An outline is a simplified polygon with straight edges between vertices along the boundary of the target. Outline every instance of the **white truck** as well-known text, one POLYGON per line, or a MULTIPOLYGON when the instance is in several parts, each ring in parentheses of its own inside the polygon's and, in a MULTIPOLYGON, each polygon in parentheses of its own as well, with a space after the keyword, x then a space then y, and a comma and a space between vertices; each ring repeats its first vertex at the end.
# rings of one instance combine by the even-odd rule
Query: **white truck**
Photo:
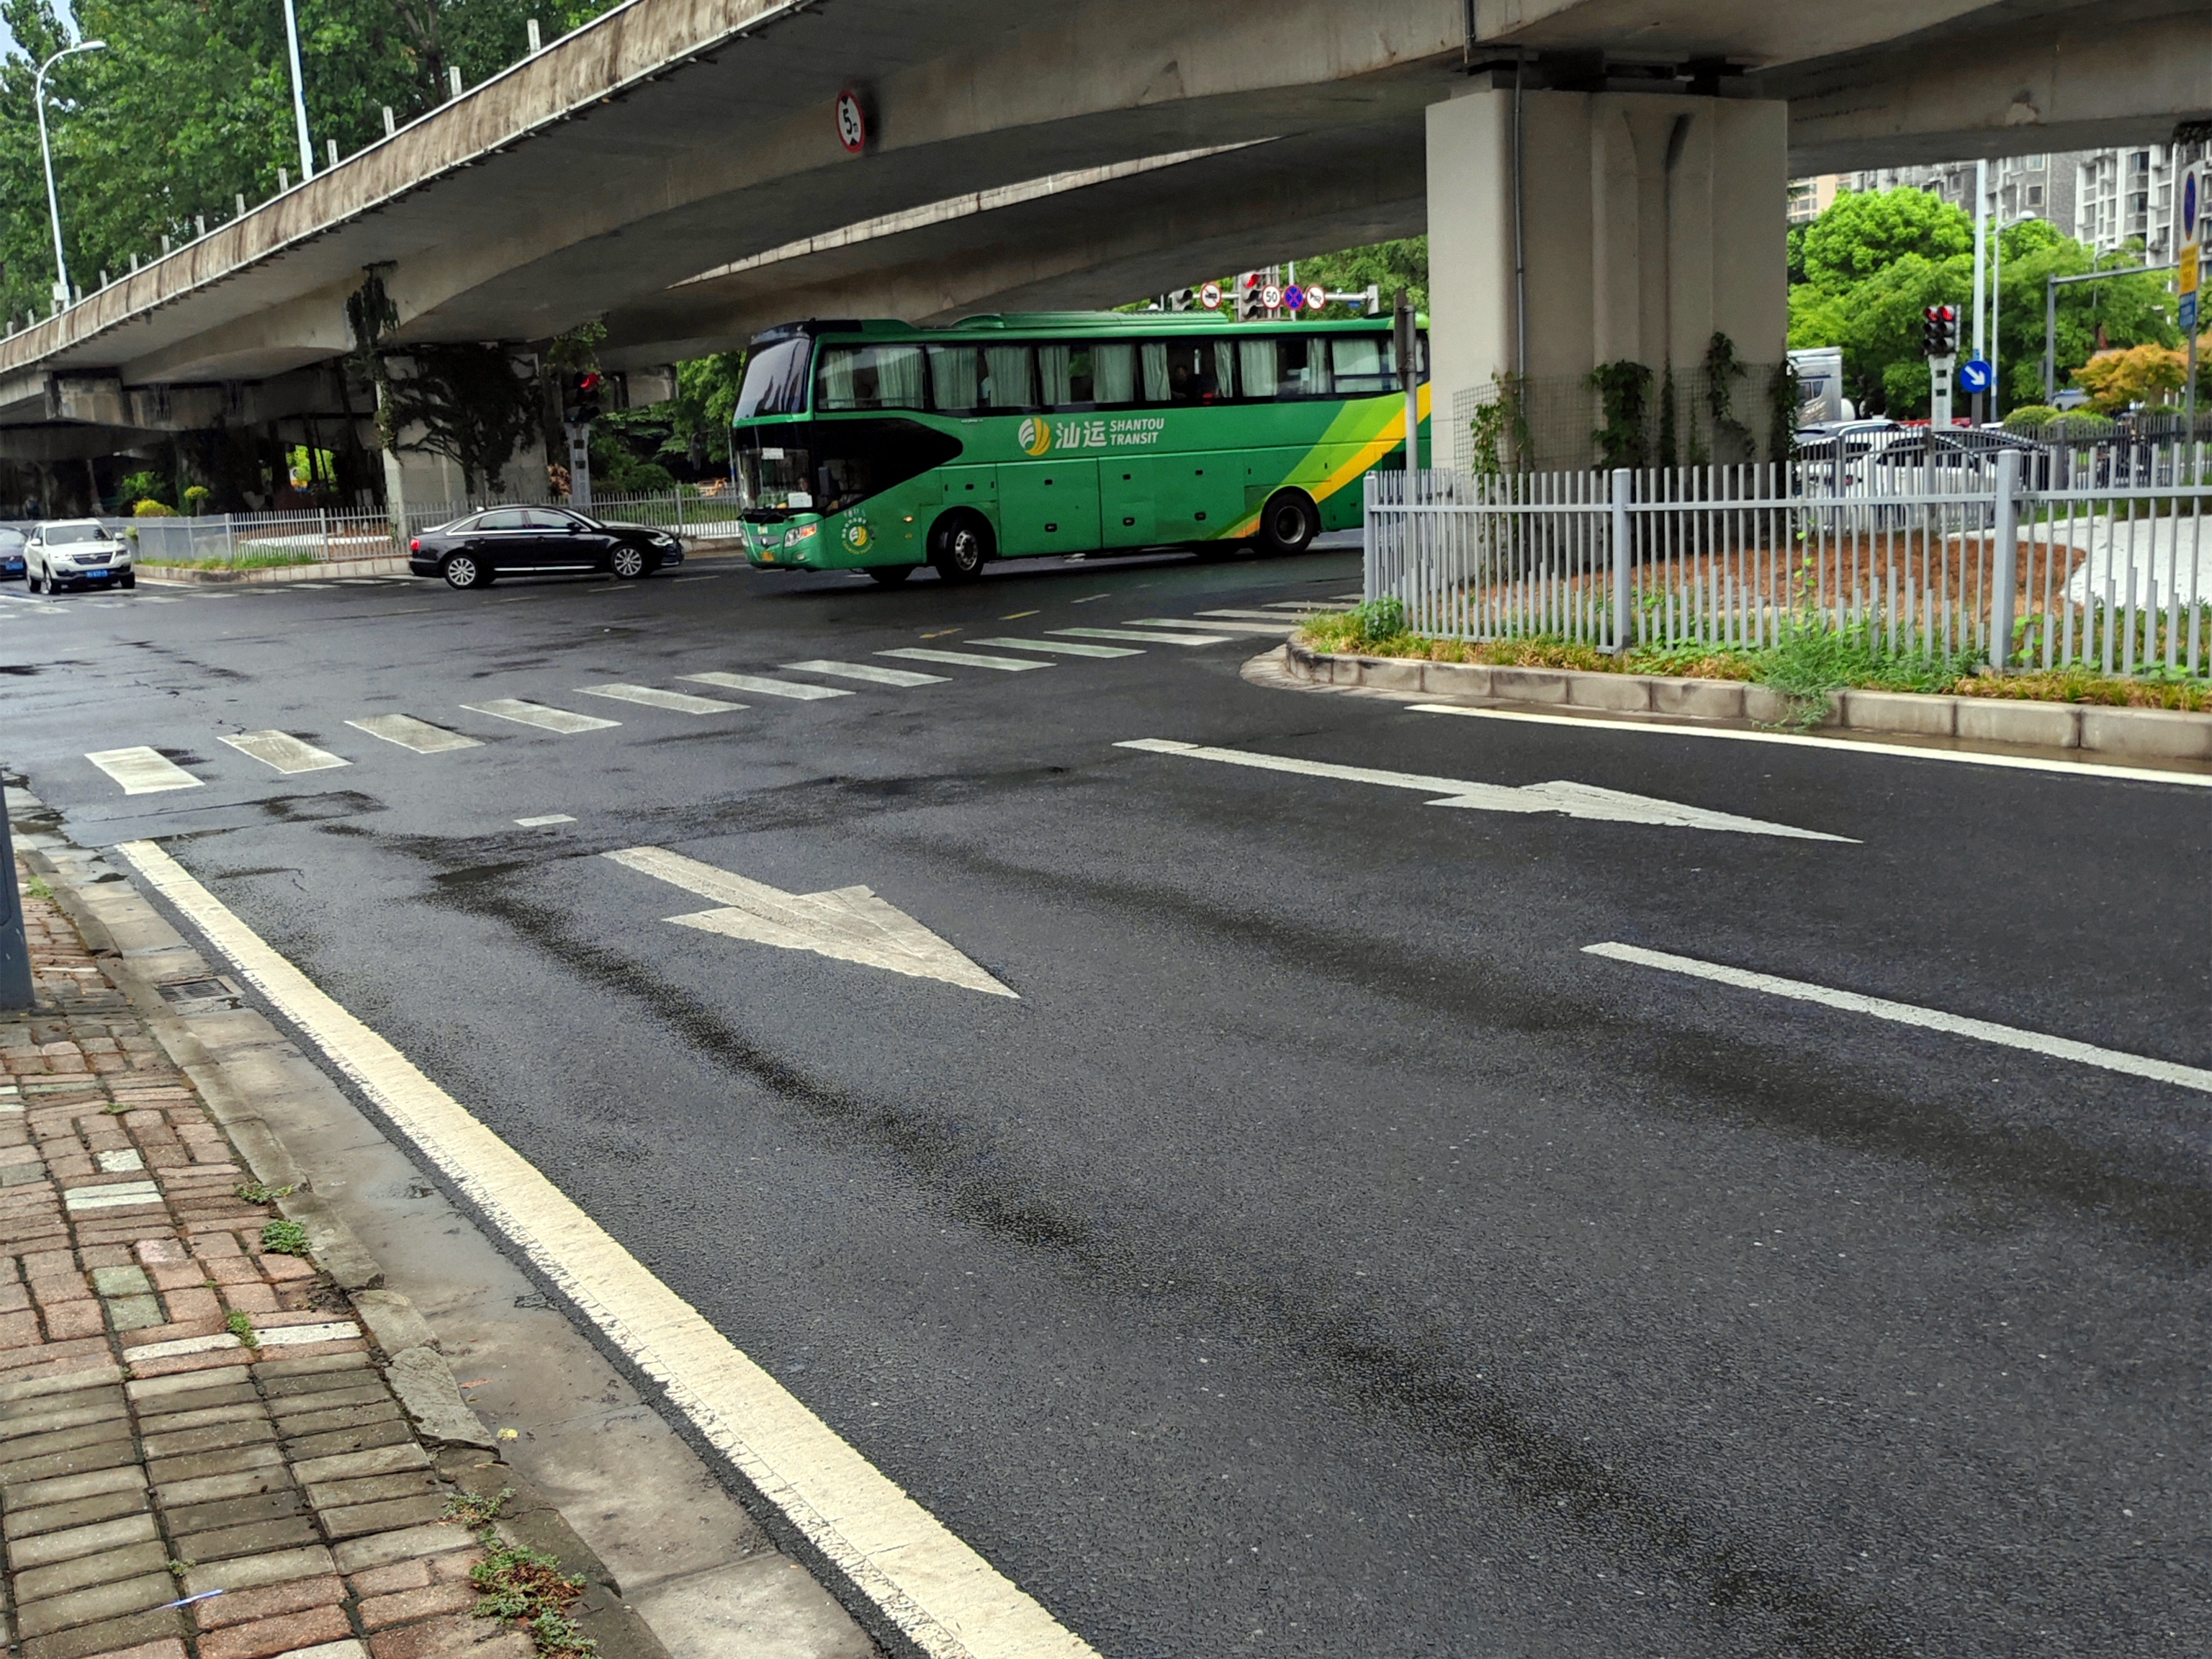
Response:
POLYGON ((1856 418, 1856 411, 1851 402, 1843 395, 1843 349, 1825 347, 1789 350, 1787 357, 1799 377, 1801 402, 1796 422, 1800 428, 1822 426, 1856 418))

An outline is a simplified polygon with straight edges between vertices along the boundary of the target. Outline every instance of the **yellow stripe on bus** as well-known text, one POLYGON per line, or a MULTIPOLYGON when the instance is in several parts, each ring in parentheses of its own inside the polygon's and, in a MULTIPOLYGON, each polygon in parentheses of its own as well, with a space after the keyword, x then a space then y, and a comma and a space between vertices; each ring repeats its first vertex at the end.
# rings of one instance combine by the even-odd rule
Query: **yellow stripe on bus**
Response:
MULTIPOLYGON (((1370 470, 1389 450, 1406 441, 1402 416, 1391 419, 1373 436, 1309 490, 1318 504, 1370 470)), ((1261 510, 1257 508, 1222 532, 1224 538, 1241 538, 1256 532, 1261 510)), ((1285 482, 1295 481, 1306 462, 1331 445, 1332 433, 1325 433, 1299 466, 1292 469, 1285 482)), ((1430 416, 1431 387, 1424 383, 1418 393, 1419 418, 1425 422, 1430 416)))

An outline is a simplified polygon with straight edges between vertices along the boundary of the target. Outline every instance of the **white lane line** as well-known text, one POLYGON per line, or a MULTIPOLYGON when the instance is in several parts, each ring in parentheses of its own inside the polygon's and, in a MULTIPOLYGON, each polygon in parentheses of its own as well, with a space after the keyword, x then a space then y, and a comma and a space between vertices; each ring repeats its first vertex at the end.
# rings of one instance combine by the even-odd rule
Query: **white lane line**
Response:
POLYGON ((1425 804, 1439 806, 1513 813, 1558 812, 1574 818, 1772 836, 1784 838, 1859 844, 1848 838, 1568 781, 1514 787, 1279 757, 1258 752, 1191 744, 1172 740, 1145 739, 1120 741, 1114 746, 1273 771, 1415 791, 1435 797, 1425 804))
POLYGON ((787 671, 818 673, 879 684, 903 687, 948 683, 947 677, 825 659, 815 659, 781 665, 787 671))
POLYGON ((635 1364, 842 1576, 917 1648, 933 1659, 1091 1659, 1094 1651, 880 1472, 628 1252, 541 1172, 250 929, 154 842, 139 840, 116 848, 249 981, 307 1033, 384 1115, 635 1364))
POLYGON ((2033 1052, 2212 1094, 2212 1070, 2112 1050, 2064 1038, 1887 1000, 1741 969, 1615 942, 1583 946, 1584 952, 1620 961, 2033 1052))
POLYGON ((763 695, 805 701, 830 699, 855 695, 848 689, 781 681, 763 676, 711 672, 678 676, 682 679, 763 695))
POLYGON ((1046 630, 1054 635, 1130 641, 1146 644, 1172 644, 1194 647, 1231 642, 1232 636, 1101 628, 1072 627, 1046 630))
POLYGON ((179 767, 150 747, 140 746, 86 754, 85 758, 124 788, 125 794, 133 795, 204 787, 204 781, 179 767))
POLYGON ((876 655, 963 666, 1017 672, 1049 667, 1054 664, 922 647, 903 647, 877 652, 876 655))
POLYGON ((1169 629, 1206 633, 1279 637, 1294 631, 1300 625, 1297 621, 1287 618, 1261 622, 1249 621, 1201 621, 1159 617, 1130 618, 1130 626, 1169 629))
POLYGON ((641 685, 617 683, 577 688, 580 694, 693 714, 708 714, 739 711, 747 706, 726 701, 641 685))
POLYGON ((1650 735, 1723 739, 1844 750, 1856 754, 2191 786, 2212 788, 2212 775, 2165 771, 2149 769, 1917 747, 1900 743, 1844 739, 1792 733, 1672 725, 1658 722, 1559 715, 1455 705, 1409 704, 1407 712, 1455 715, 1548 725, 1636 732, 1650 735))
POLYGON ((1286 629, 1303 625, 1305 615, 1315 614, 1315 607, 1301 605, 1293 607, 1305 614, 1301 616, 1286 616, 1281 613, 1285 607, 1273 609, 1224 609, 1202 611, 1195 614, 1200 618, 1246 619, 1277 623, 1286 629))
POLYGON ((512 698, 502 698, 483 703, 460 705, 464 709, 562 734, 570 734, 617 726, 619 722, 512 698))
POLYGON ((377 738, 419 753, 436 753, 482 745, 479 740, 404 714, 389 714, 346 720, 347 725, 377 738))
POLYGON ((562 813, 551 813, 517 818, 514 821, 518 826, 526 828, 545 827, 563 823, 573 823, 576 821, 573 816, 562 813))
POLYGON ((347 761, 282 731, 270 730, 219 738, 224 744, 287 775, 334 769, 349 764, 347 761))
POLYGON ((1110 647, 1073 641, 1003 637, 987 637, 971 641, 973 644, 1005 648, 1026 650, 1094 659, 1113 659, 1144 654, 1141 649, 1124 647, 1110 647))

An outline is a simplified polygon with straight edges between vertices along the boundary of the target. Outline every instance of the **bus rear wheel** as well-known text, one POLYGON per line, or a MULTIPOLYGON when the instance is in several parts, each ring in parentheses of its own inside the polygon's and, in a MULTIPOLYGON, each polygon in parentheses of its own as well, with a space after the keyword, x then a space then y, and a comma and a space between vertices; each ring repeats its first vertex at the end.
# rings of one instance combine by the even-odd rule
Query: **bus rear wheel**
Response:
POLYGON ((910 565, 889 566, 867 568, 867 575, 878 584, 888 586, 897 586, 906 581, 913 573, 915 567, 910 565))
POLYGON ((975 514, 954 512, 939 520, 931 532, 929 561, 945 582, 963 582, 975 580, 992 556, 991 532, 988 523, 975 514))
POLYGON ((1272 495, 1262 508, 1258 528, 1261 544, 1268 554, 1291 555, 1307 550, 1320 532, 1319 514, 1314 503, 1302 490, 1285 489, 1272 495))

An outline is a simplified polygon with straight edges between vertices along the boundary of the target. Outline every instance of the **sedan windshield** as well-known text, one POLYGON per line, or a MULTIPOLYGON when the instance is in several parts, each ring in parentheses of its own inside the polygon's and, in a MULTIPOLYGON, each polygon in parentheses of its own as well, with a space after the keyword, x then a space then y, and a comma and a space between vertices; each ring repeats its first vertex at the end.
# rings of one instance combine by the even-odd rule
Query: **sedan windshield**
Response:
POLYGON ((109 538, 106 532, 96 523, 55 524, 46 527, 44 539, 48 545, 59 545, 103 541, 109 538))

